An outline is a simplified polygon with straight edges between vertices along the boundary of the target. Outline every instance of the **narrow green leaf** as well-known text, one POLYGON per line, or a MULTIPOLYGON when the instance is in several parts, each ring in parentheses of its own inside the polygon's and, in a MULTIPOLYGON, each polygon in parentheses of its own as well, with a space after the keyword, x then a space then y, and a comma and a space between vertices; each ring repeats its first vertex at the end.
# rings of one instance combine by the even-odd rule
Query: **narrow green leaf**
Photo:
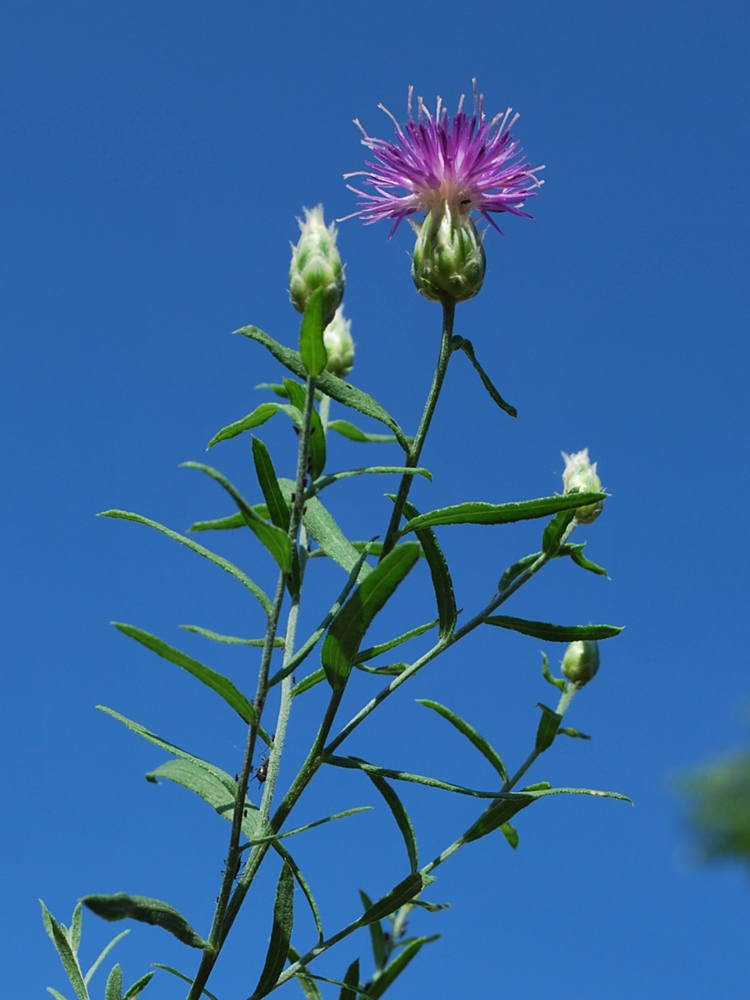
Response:
POLYGON ((517 409, 513 406, 504 400, 476 358, 473 347, 471 342, 463 338, 457 336, 453 338, 451 346, 454 351, 458 349, 462 350, 466 355, 479 375, 483 385, 492 399, 502 410, 513 418, 517 418, 517 409))
POLYGON ((504 628, 547 641, 556 642, 571 642, 577 640, 601 640, 616 636, 622 631, 622 627, 617 627, 605 625, 571 626, 561 626, 543 622, 532 621, 506 616, 490 616, 485 619, 485 623, 504 628))
MULTIPOLYGON (((212 520, 195 522, 187 529, 191 532, 197 532, 217 530, 232 530, 247 527, 244 517, 239 512, 226 517, 212 520)), ((259 516, 264 517, 260 505, 256 505, 252 508, 259 516)), ((264 508, 266 516, 268 509, 264 508)))
POLYGON ((74 909, 72 917, 71 926, 69 934, 69 939, 73 953, 77 956, 80 945, 82 920, 82 907, 79 901, 74 909))
POLYGON ((365 806, 361 807, 354 807, 340 813, 334 814, 291 830, 266 836, 262 836, 251 839, 245 847, 253 846, 265 843, 277 842, 310 830, 333 821, 345 818, 367 811, 371 811, 372 806, 365 806))
MULTIPOLYGON (((322 994, 309 971, 304 967, 302 967, 296 972, 295 977, 301 988, 306 1000, 323 1000, 322 994)), ((288 952, 288 956, 290 963, 298 962, 301 956, 294 948, 290 946, 288 952)))
POLYGON ((273 911, 273 923, 268 951, 258 984, 252 995, 252 1000, 265 996, 273 989, 287 959, 293 924, 294 877, 290 867, 285 862, 282 867, 277 887, 273 911))
POLYGON ((518 847, 519 841, 519 835, 515 828, 508 822, 506 822, 499 827, 500 832, 502 833, 508 843, 514 850, 518 847))
POLYGON ((591 492, 564 496, 555 496, 514 503, 497 505, 481 502, 469 502, 432 511, 409 520, 401 530, 401 534, 425 527, 460 524, 494 525, 544 517, 559 511, 597 502, 607 498, 608 494, 591 492))
MULTIPOLYGON (((179 979, 191 985, 193 984, 193 980, 171 967, 158 963, 152 963, 154 967, 161 970, 169 973, 179 979)), ((206 996, 211 1000, 219 1000, 216 996, 205 989, 203 989, 202 994, 206 996)))
POLYGON ((591 741, 591 736, 582 733, 576 729, 568 727, 561 727, 558 731, 558 735, 561 734, 572 738, 576 738, 588 741, 591 741))
POLYGON ((560 547, 559 556, 568 555, 575 564, 584 569, 597 575, 608 576, 606 569, 587 559, 582 553, 586 543, 580 544, 574 544, 568 543, 560 547))
POLYGON ((360 981, 359 960, 357 957, 350 965, 347 970, 343 980, 344 985, 342 987, 339 994, 339 1000, 356 1000, 359 990, 360 981))
MULTIPOLYGON (((339 565, 349 574, 356 565, 360 566, 359 574, 361 580, 372 572, 372 568, 366 563, 360 560, 361 553, 349 542, 329 512, 317 497, 311 497, 306 504, 306 510, 303 516, 303 524, 309 537, 315 541, 326 555, 339 565)), ((296 485, 290 480, 282 478, 279 482, 283 494, 288 501, 296 485)))
POLYGON ((40 900, 45 928, 57 951, 69 980, 78 1000, 90 1000, 80 967, 67 935, 61 926, 47 909, 44 903, 40 900))
POLYGON ((325 680, 326 675, 325 670, 321 667, 300 681, 292 688, 291 693, 292 697, 296 697, 304 693, 314 687, 318 684, 325 680))
POLYGON ((344 471, 328 475, 314 481, 311 487, 311 495, 317 494, 327 487, 343 479, 369 474, 379 475, 383 474, 418 475, 432 482, 432 476, 428 469, 419 467, 415 468, 400 466, 376 466, 344 471))
POLYGON ((344 437, 352 441, 360 443, 397 443, 396 437, 391 435, 364 432, 359 428, 347 421, 339 420, 330 421, 327 426, 328 431, 334 431, 344 437))
MULTIPOLYGON (((318 411, 314 407, 311 414, 310 435, 308 444, 310 472, 312 480, 316 479, 322 474, 326 461, 326 437, 318 411)), ((304 411, 307 388, 290 379, 285 379, 284 384, 294 405, 302 412, 304 411)))
POLYGON ((546 751, 553 743, 558 731, 562 717, 551 709, 539 702, 537 706, 541 709, 542 715, 537 732, 535 744, 535 748, 538 753, 546 751))
POLYGON ((518 812, 532 804, 536 800, 531 795, 516 793, 508 793, 488 807, 475 823, 469 828, 463 836, 464 842, 469 843, 481 838, 504 826, 518 812))
POLYGON ((255 710, 250 702, 235 686, 229 679, 207 667, 154 636, 134 626, 113 622, 114 627, 124 634, 132 638, 158 655, 189 673, 220 696, 248 725, 254 722, 256 718, 255 710))
POLYGON ((575 509, 561 511, 555 515, 545 528, 542 540, 542 549, 545 554, 552 555, 557 553, 564 535, 570 525, 574 521, 576 511, 575 509))
MULTIPOLYGON (((332 399, 386 425, 394 434, 406 452, 409 448, 409 442, 398 424, 385 409, 367 394, 350 383, 323 370, 317 379, 317 387, 332 399)), ((307 373, 299 354, 281 345, 264 332, 253 326, 248 326, 234 332, 259 343, 267 349, 275 358, 298 378, 305 380, 307 373)))
POLYGON ((206 944, 203 940, 178 911, 164 902, 147 897, 130 895, 124 892, 111 895, 91 895, 83 897, 82 903, 103 919, 111 922, 126 919, 131 919, 165 929, 184 944, 199 949, 204 949, 206 944))
POLYGON ((251 414, 221 429, 209 442, 207 448, 209 449, 219 443, 233 438, 248 430, 252 430, 265 423, 275 415, 280 412, 286 413, 298 428, 301 423, 301 415, 293 405, 266 402, 257 407, 251 414))
POLYGON ((358 653, 355 659, 355 664, 363 663, 373 659, 412 639, 424 634, 432 629, 438 624, 438 619, 413 629, 387 642, 373 646, 358 653))
POLYGON ((552 787, 550 783, 546 781, 542 781, 527 786, 520 791, 525 793, 532 792, 545 791, 549 791, 552 787))
POLYGON ((410 902, 429 884, 434 880, 429 876, 425 876, 419 872, 411 874, 399 883, 387 894, 366 910, 360 920, 361 925, 370 924, 389 916, 402 906, 410 902))
POLYGON ((383 798, 391 811, 402 835, 404 841, 412 872, 416 872, 418 868, 418 852, 415 832, 413 826, 406 810, 394 789, 381 776, 371 773, 368 776, 383 798))
POLYGON ((135 1000, 145 989, 148 984, 154 976, 154 972, 149 972, 134 983, 127 991, 124 995, 123 1000, 135 1000))
POLYGON ((383 549, 383 543, 372 541, 354 541, 350 544, 359 552, 366 552, 368 555, 380 557, 383 549))
POLYGON ((505 591, 514 583, 519 576, 532 566, 543 553, 537 552, 522 558, 505 570, 498 584, 498 593, 502 594, 505 591))
POLYGON ((410 665, 404 662, 391 664, 380 667, 371 667, 355 661, 354 665, 357 670, 377 676, 398 676, 406 671, 410 665))
POLYGON ((262 520, 229 481, 223 475, 213 468, 200 463, 188 462, 182 463, 181 467, 201 471, 218 483, 226 490, 235 502, 247 525, 255 533, 259 540, 270 553, 283 573, 287 573, 291 570, 292 554, 292 549, 289 537, 283 530, 262 520))
POLYGON ((105 990, 105 1000, 122 1000, 122 969, 117 963, 112 969, 106 983, 105 990))
POLYGON ((416 543, 408 543, 393 549, 358 587, 341 610, 329 629, 321 651, 321 660, 329 682, 335 691, 343 691, 362 640, 375 616, 382 608, 417 561, 420 553, 420 546, 416 543))
MULTIPOLYGON (((246 639, 222 634, 194 625, 179 625, 180 628, 186 631, 200 635, 203 637, 222 644, 241 645, 263 648, 265 644, 266 638, 246 639)), ((284 644, 284 640, 278 637, 274 639, 274 648, 283 648, 284 644)))
POLYGON ((47 987, 47 992, 51 994, 56 1000, 67 1000, 67 998, 58 991, 51 987, 47 987))
POLYGON ((93 976, 105 959, 120 940, 127 936, 131 931, 125 930, 114 937, 102 951, 84 976, 84 982, 87 987, 93 976))
POLYGON ((252 441, 253 455, 257 478, 265 499, 271 521, 285 532, 289 532, 290 520, 290 510, 280 491, 273 463, 267 448, 261 440, 253 436, 252 441))
MULTIPOLYGON (((150 783, 156 783, 160 780, 168 780, 194 793, 214 809, 219 816, 231 823, 233 816, 237 791, 236 784, 229 775, 222 772, 222 779, 189 760, 175 759, 166 762, 145 776, 150 783)), ((258 820, 258 808, 246 798, 242 826, 243 833, 249 840, 255 836, 258 820)))
POLYGON ((508 781, 508 773, 500 756, 486 739, 464 720, 445 706, 437 702, 427 699, 417 699, 417 702, 427 708, 432 710, 445 719, 472 743, 492 766, 499 775, 503 782, 508 781))
POLYGON ((408 943, 392 962, 373 980, 368 989, 369 995, 377 1000, 393 983, 396 979, 405 969, 417 954, 425 943, 430 939, 422 937, 408 943))
POLYGON ((319 910, 309 885, 305 879, 296 863, 286 848, 277 842, 272 845, 277 854, 288 864, 291 869, 295 879, 300 887, 305 897, 311 911, 319 938, 319 942, 324 941, 324 933, 319 910))
POLYGON ((565 679, 561 678, 556 678, 551 672, 549 668, 548 659, 545 653, 542 653, 542 673, 545 680, 560 691, 565 691, 567 687, 567 683, 565 679))
MULTIPOLYGON (((376 971, 384 968, 386 961, 386 954, 385 939, 383 929, 379 920, 369 923, 370 940, 373 957, 373 961, 376 971)), ((371 900, 363 890, 359 890, 359 894, 365 914, 372 909, 373 905, 371 900)))
POLYGON ((497 791, 483 791, 468 788, 434 778, 414 774, 407 772, 376 766, 356 757, 340 757, 333 755, 324 755, 322 759, 324 763, 342 768, 360 770, 370 775, 378 775, 385 778, 403 781, 477 798, 494 799, 498 796, 497 791))
MULTIPOLYGON (((137 514, 118 510, 110 510, 101 513, 97 516, 122 519, 146 525, 159 531, 223 569, 246 587, 256 598, 260 603, 267 615, 271 613, 272 603, 266 594, 235 565, 182 535, 175 532, 156 522, 137 514)), ((207 530, 194 525, 190 530, 207 530)), ((206 524, 217 524, 220 522, 202 522, 206 524)))
POLYGON ((324 328, 322 302, 322 289, 318 288, 312 294, 307 302, 301 324, 299 343, 300 358, 309 377, 315 377, 325 370, 327 359, 327 352, 324 344, 323 335, 324 328))
MULTIPOLYGON (((430 528, 415 529, 415 533, 425 555, 430 570, 439 616, 439 639, 446 642, 453 634, 458 614, 452 581, 447 562, 434 533, 430 528)), ((404 512, 407 518, 414 519, 420 516, 416 508, 407 501, 404 505, 404 512)))

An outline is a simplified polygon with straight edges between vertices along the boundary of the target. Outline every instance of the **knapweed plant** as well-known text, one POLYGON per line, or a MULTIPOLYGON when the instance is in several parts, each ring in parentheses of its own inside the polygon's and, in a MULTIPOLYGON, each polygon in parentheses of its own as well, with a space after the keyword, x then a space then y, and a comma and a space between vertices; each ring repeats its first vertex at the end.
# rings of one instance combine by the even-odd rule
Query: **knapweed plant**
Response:
MULTIPOLYGON (((209 996, 208 983, 262 865, 274 865, 278 873, 272 913, 257 931, 256 949, 266 957, 233 995, 259 1000, 295 978, 307 1000, 318 1000, 331 989, 343 1000, 381 997, 431 937, 404 935, 408 915, 441 908, 431 897, 437 869, 460 849, 498 831, 514 848, 519 840, 512 818, 541 799, 561 793, 624 797, 610 793, 540 783, 518 787, 533 763, 561 737, 583 737, 561 723, 572 699, 598 672, 598 641, 615 636, 621 629, 604 625, 565 626, 500 614, 501 607, 551 561, 567 558, 586 571, 606 575, 571 538, 577 526, 594 523, 607 497, 585 450, 566 457, 562 494, 498 503, 467 501, 438 509, 418 511, 408 498, 415 476, 430 477, 419 462, 452 356, 465 353, 484 387, 501 411, 516 416, 477 359, 471 342, 454 332, 456 305, 480 292, 485 274, 485 249, 474 220, 509 212, 517 216, 542 184, 511 134, 510 112, 487 121, 475 90, 473 115, 460 108, 451 120, 439 102, 434 117, 421 101, 403 128, 395 121, 394 141, 362 137, 373 158, 362 175, 357 215, 367 224, 389 219, 393 230, 407 217, 417 232, 411 272, 418 292, 443 310, 437 364, 420 423, 411 437, 377 401, 347 380, 355 359, 349 324, 342 314, 344 275, 333 225, 326 227, 321 207, 306 211, 288 280, 292 304, 302 315, 297 351, 251 325, 236 332, 270 353, 286 371, 272 398, 215 434, 210 447, 256 430, 277 414, 292 422, 298 441, 296 469, 278 471, 267 446, 257 437, 251 438, 255 477, 246 496, 218 470, 206 464, 186 463, 226 492, 235 509, 229 516, 194 524, 188 537, 139 514, 110 509, 101 516, 147 525, 229 573, 248 594, 248 620, 266 628, 262 639, 241 639, 190 626, 209 641, 261 647, 254 693, 134 625, 115 625, 123 633, 196 678, 248 727, 240 772, 202 759, 198 747, 187 751, 107 707, 101 710, 169 755, 148 777, 173 782, 201 797, 230 827, 210 925, 198 930, 168 902, 124 893, 85 896, 83 905, 107 921, 134 920, 164 928, 192 950, 181 971, 157 965, 186 982, 188 1000, 209 996), (425 698, 419 703, 465 737, 496 776, 485 790, 412 773, 347 755, 347 741, 362 724, 377 725, 379 707, 468 634, 485 625, 568 646, 562 660, 562 677, 554 676, 543 656, 542 673, 559 697, 555 708, 542 705, 527 757, 509 770, 491 742, 448 706, 425 698), (293 858, 294 840, 312 827, 352 815, 356 808, 295 828, 291 814, 321 770, 357 770, 383 797, 404 842, 408 864, 399 883, 375 902, 361 893, 362 908, 345 927, 325 931, 312 889, 321 872, 303 873, 293 858), (529 519, 544 520, 539 550, 522 556, 502 573, 493 597, 484 607, 459 612, 450 570, 440 544, 440 535, 466 523, 498 527, 529 519), (428 862, 419 859, 415 831, 396 789, 404 781, 471 798, 477 811, 466 829, 428 862), (373 525, 369 541, 348 540, 336 522, 336 485, 350 476, 398 476, 386 523, 373 525), (279 571, 274 592, 267 594, 240 568, 193 539, 226 529, 252 532, 259 542, 258 559, 272 559, 279 571), (381 629, 407 575, 434 594, 436 617, 377 645, 366 645, 367 632, 377 615, 381 629), (331 432, 368 445, 386 442, 403 450, 397 463, 329 472, 326 444, 331 432), (307 693, 317 685, 328 693, 313 741, 288 786, 280 782, 280 763, 296 715, 310 724, 307 693), (357 959, 334 980, 317 975, 315 959, 363 927, 370 930, 374 967, 361 970, 357 959), (340 584, 324 605, 329 609, 311 634, 298 635, 299 610, 308 586, 320 601, 315 560, 329 559, 341 569, 340 584), (361 671, 378 687, 349 718, 340 709, 350 679, 361 671), (312 939, 293 931, 295 903, 310 909, 316 930, 312 939), (345 419, 352 411, 382 425, 386 432, 372 433, 345 419)), ((81 926, 80 903, 69 930, 44 910, 44 920, 78 1000, 86 1000, 93 968, 84 976, 78 960, 81 926)), ((105 986, 105 1000, 122 1000, 122 972, 115 965, 105 986)), ((124 993, 131 1000, 147 987, 152 971, 124 993)))

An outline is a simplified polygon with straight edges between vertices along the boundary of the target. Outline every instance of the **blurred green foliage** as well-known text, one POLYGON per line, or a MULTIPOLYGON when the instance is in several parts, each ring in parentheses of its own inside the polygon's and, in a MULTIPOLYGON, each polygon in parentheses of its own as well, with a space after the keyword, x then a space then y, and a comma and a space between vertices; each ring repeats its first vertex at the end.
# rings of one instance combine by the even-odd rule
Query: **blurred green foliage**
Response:
POLYGON ((680 778, 679 789, 689 800, 688 821, 699 856, 706 861, 725 861, 738 862, 750 867, 750 751, 745 751, 712 765, 697 769, 680 778))

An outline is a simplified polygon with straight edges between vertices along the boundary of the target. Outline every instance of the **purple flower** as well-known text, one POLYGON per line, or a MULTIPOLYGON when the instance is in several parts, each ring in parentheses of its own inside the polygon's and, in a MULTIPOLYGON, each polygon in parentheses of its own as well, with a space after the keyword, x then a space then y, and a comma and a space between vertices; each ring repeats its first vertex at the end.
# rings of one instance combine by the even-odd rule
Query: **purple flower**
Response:
POLYGON ((349 173, 344 177, 364 176, 363 186, 374 189, 375 194, 348 187, 359 196, 358 211, 345 218, 360 217, 366 225, 384 219, 394 220, 391 237, 404 217, 447 207, 452 213, 468 219, 475 210, 500 232, 490 213, 507 212, 530 219, 521 209, 528 198, 535 196, 542 183, 535 175, 542 167, 531 169, 522 149, 509 133, 519 115, 510 120, 511 109, 487 122, 483 110, 483 96, 478 96, 474 80, 474 112, 471 118, 463 112, 463 95, 452 123, 439 97, 435 117, 431 115, 420 97, 417 103, 417 120, 413 120, 411 106, 413 88, 409 88, 408 109, 409 121, 402 127, 383 105, 378 106, 394 121, 396 137, 395 142, 369 137, 358 120, 354 120, 363 135, 362 144, 373 151, 375 162, 367 162, 368 170, 349 173))

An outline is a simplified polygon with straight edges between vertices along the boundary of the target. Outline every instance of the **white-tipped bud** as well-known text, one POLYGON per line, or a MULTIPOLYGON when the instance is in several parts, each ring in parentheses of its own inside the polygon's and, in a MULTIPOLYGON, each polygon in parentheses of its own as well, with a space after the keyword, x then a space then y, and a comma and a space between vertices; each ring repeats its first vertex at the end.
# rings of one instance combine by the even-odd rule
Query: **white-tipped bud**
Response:
POLYGON ((569 681, 581 687, 591 681, 596 674, 600 664, 600 659, 597 642, 593 640, 577 640, 568 645, 562 663, 562 673, 569 681))
POLYGON ((310 210, 305 207, 305 221, 298 219, 301 235, 297 245, 292 247, 292 258, 289 276, 289 292, 292 303, 299 312, 303 313, 313 291, 321 289, 324 325, 331 321, 343 297, 345 280, 343 267, 336 245, 337 230, 334 224, 329 227, 325 227, 322 205, 310 210))
POLYGON ((346 377, 352 369, 354 358, 354 343, 350 332, 351 321, 344 318, 343 307, 339 306, 332 320, 325 329, 323 335, 324 344, 327 352, 326 370, 342 378, 346 377))
POLYGON ((472 219, 446 207, 442 207, 432 212, 428 212, 421 226, 413 224, 418 236, 412 258, 412 277, 417 290, 430 301, 442 302, 447 301, 460 302, 473 298, 481 289, 485 277, 486 261, 481 238, 472 219))
MULTIPOLYGON (((563 475, 564 495, 579 492, 597 492, 601 490, 601 482, 596 471, 598 463, 590 463, 587 448, 568 456, 565 452, 561 453, 566 465, 563 475)), ((599 515, 603 506, 603 501, 576 509, 576 519, 579 524, 587 525, 593 523, 599 515)))

